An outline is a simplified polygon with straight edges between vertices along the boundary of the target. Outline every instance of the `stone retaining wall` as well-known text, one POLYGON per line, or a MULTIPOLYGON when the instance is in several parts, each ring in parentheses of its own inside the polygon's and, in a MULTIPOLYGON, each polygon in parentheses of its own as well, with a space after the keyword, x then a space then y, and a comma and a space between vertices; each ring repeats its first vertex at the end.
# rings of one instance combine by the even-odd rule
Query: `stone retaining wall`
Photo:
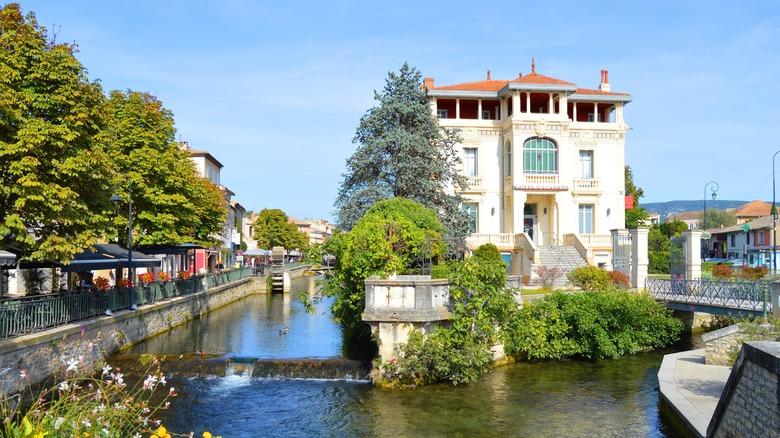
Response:
POLYGON ((705 344, 705 362, 709 365, 720 365, 732 367, 733 363, 733 359, 731 354, 739 349, 745 338, 744 334, 740 333, 739 327, 735 324, 702 335, 702 340, 705 344))
POLYGON ((707 430, 707 437, 760 436, 777 436, 780 429, 780 384, 778 380, 780 373, 780 342, 757 341, 744 343, 707 430))
POLYGON ((53 328, 42 332, 0 341, 0 372, 8 368, 12 370, 9 379, 0 382, 0 394, 18 392, 28 384, 20 378, 20 371, 27 370, 31 384, 38 383, 64 369, 66 361, 73 359, 81 361, 80 367, 90 369, 113 353, 149 338, 167 331, 174 327, 252 294, 265 291, 265 278, 250 277, 225 285, 213 287, 206 291, 145 305, 134 311, 128 310, 117 312, 112 316, 103 316, 53 328))

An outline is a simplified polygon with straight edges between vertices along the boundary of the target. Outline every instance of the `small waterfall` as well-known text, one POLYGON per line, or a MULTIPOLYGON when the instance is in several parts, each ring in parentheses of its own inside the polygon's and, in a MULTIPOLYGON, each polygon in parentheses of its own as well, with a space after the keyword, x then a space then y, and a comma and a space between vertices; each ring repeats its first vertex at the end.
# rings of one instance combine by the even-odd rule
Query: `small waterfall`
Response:
POLYGON ((256 358, 232 357, 227 360, 225 372, 225 376, 240 376, 246 378, 251 378, 253 374, 255 364, 257 360, 256 358))

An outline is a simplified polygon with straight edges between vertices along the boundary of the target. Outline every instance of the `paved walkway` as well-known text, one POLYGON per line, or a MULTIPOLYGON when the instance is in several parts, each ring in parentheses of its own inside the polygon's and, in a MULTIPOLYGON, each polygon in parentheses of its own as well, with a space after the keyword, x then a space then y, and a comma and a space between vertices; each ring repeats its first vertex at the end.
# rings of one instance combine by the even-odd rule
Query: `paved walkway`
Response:
POLYGON ((730 367, 705 364, 705 349, 698 349, 665 356, 658 373, 660 395, 677 414, 693 433, 700 437, 705 437, 709 423, 731 371, 730 367))

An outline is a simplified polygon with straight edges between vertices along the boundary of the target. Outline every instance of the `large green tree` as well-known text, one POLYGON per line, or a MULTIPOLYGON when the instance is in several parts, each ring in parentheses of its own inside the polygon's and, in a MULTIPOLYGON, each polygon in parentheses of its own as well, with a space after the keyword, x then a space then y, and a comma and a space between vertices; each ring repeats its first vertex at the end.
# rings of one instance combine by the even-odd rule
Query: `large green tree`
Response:
POLYGON ((353 143, 359 143, 359 147, 347 161, 347 170, 344 176, 335 205, 337 209, 337 222, 342 229, 351 230, 364 213, 376 202, 396 197, 401 197, 416 201, 434 210, 444 225, 448 237, 462 237, 468 233, 468 220, 460 207, 461 201, 460 192, 466 187, 465 178, 457 172, 457 165, 460 161, 454 146, 461 140, 457 131, 440 127, 429 106, 426 90, 422 86, 421 74, 405 63, 398 73, 389 72, 384 89, 380 92, 375 92, 376 107, 370 109, 361 119, 353 143))
MULTIPOLYGON (((146 245, 188 243, 193 241, 207 245, 213 243, 212 237, 221 230, 226 211, 224 198, 216 186, 196 174, 195 166, 186 150, 182 150, 176 141, 173 114, 153 95, 128 90, 124 92, 112 91, 106 103, 108 126, 101 134, 101 140, 105 142, 118 171, 115 183, 117 190, 125 200, 131 198, 133 202, 133 229, 137 234, 133 244, 146 245)), ((127 228, 127 214, 116 214, 115 218, 116 228, 127 228)), ((124 241, 127 233, 119 233, 120 241, 124 241)))
POLYGON ((25 259, 36 260, 52 259, 67 260, 74 254, 95 243, 109 224, 106 213, 110 211, 111 163, 95 138, 103 123, 101 112, 104 98, 99 84, 89 81, 85 69, 74 56, 76 49, 74 45, 58 43, 48 38, 46 30, 38 25, 34 14, 23 15, 19 4, 10 4, 0 9, 0 248, 21 248, 25 259))
POLYGON ((253 225, 254 229, 252 238, 257 242, 258 246, 269 249, 275 246, 281 246, 287 249, 294 249, 305 250, 308 246, 309 239, 305 232, 299 231, 296 225, 288 222, 288 217, 281 209, 263 209, 258 215, 253 225))
MULTIPOLYGON (((336 235, 325 243, 325 252, 336 256, 335 268, 323 290, 324 294, 335 298, 332 308, 334 316, 345 325, 352 328, 359 326, 367 328, 360 317, 365 305, 364 281, 372 275, 386 276, 393 273, 403 273, 412 261, 422 256, 429 247, 427 243, 441 239, 442 226, 434 211, 417 202, 402 198, 393 198, 376 203, 355 225, 350 233, 336 235)), ((444 253, 441 245, 431 245, 433 257, 444 253)))
MULTIPOLYGON (((726 227, 736 225, 737 221, 736 215, 733 211, 729 211, 711 208, 708 208, 706 212, 706 225, 707 229, 726 227)), ((702 211, 699 215, 699 228, 703 230, 705 221, 704 218, 704 212, 702 211)))

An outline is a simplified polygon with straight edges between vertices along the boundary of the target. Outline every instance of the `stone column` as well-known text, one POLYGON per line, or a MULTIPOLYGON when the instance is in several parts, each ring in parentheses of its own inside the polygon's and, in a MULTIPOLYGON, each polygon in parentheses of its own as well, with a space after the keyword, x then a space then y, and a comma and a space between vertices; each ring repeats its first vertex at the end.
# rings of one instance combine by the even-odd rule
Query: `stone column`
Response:
POLYGON ((775 281, 771 283, 771 301, 772 315, 776 318, 780 318, 780 281, 775 281))
POLYGON ((686 259, 686 280, 701 279, 701 231, 687 230, 682 232, 682 236, 686 238, 686 245, 685 249, 686 259))
POLYGON ((628 229, 628 231, 631 236, 632 253, 631 264, 631 280, 632 286, 638 290, 644 290, 647 277, 649 260, 648 255, 648 240, 649 228, 641 227, 628 229))

